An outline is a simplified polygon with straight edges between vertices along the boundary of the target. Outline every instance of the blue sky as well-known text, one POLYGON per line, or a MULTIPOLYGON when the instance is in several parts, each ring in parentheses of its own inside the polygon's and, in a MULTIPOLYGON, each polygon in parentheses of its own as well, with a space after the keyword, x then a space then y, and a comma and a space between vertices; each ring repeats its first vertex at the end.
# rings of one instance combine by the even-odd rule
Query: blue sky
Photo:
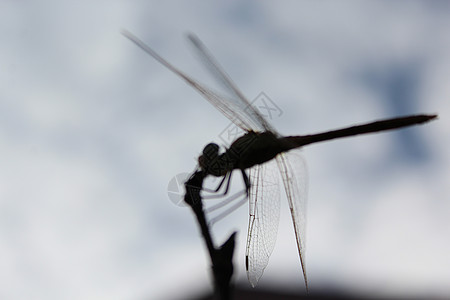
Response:
MULTIPOLYGON (((0 171, 0 299, 168 299, 210 288, 205 250, 192 214, 168 200, 167 183, 178 174, 192 171, 203 146, 212 141, 220 142, 220 134, 230 123, 192 89, 119 34, 123 28, 133 32, 172 63, 206 84, 212 83, 191 52, 184 34, 194 32, 201 38, 250 100, 263 91, 284 113, 271 121, 276 129, 286 135, 312 133, 383 118, 416 113, 440 113, 439 121, 399 132, 365 136, 306 147, 302 153, 308 164, 309 188, 306 262, 311 288, 333 287, 364 294, 449 296, 450 264, 449 137, 450 11, 449 1, 346 1, 337 3, 330 1, 222 1, 167 1, 43 2, 3 1, 0 5, 0 151, 2 164, 0 171)), ((283 199, 278 241, 259 286, 303 291, 301 272, 287 205, 283 199)), ((235 258, 237 281, 245 283, 244 254, 247 220, 246 205, 214 227, 218 243, 234 230, 239 232, 235 258)))

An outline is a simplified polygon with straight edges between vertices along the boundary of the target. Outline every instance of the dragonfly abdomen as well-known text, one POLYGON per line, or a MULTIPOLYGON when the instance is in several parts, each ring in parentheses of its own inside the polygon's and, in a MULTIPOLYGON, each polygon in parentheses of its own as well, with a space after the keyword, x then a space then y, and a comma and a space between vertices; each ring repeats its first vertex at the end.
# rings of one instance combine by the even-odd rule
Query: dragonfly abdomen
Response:
POLYGON ((438 115, 415 115, 411 116, 403 117, 377 121, 365 124, 352 126, 345 128, 330 131, 316 134, 300 136, 292 136, 281 138, 279 139, 290 148, 284 151, 295 148, 318 142, 330 140, 338 138, 348 137, 363 134, 380 132, 381 131, 390 130, 425 123, 436 118, 438 115))

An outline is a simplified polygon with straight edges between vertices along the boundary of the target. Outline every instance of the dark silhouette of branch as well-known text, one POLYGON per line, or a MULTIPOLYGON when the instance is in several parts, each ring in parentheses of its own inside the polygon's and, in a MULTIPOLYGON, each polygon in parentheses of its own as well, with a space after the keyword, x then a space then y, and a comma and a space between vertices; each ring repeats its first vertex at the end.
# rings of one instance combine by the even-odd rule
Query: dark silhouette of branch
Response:
POLYGON ((215 296, 220 300, 230 299, 231 295, 231 290, 230 283, 233 272, 233 266, 232 261, 235 243, 235 236, 236 232, 234 232, 222 246, 218 248, 215 248, 204 212, 202 200, 200 193, 203 187, 203 182, 207 175, 207 173, 197 169, 186 182, 185 185, 186 192, 184 200, 192 209, 197 219, 199 225, 209 253, 212 265, 212 272, 214 280, 214 284, 215 296))

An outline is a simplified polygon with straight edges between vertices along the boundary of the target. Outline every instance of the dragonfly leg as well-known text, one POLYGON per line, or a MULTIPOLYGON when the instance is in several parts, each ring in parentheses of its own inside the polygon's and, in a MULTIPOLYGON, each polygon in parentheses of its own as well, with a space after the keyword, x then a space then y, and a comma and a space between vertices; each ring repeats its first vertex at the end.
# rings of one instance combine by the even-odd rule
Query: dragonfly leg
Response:
POLYGON ((232 171, 231 171, 224 177, 228 176, 228 178, 225 190, 223 194, 224 195, 226 195, 228 192, 231 180, 232 175, 232 171))
POLYGON ((212 193, 217 193, 223 185, 225 181, 227 182, 226 185, 225 189, 223 193, 224 194, 219 195, 219 197, 221 196, 225 196, 228 192, 231 180, 232 172, 228 172, 223 178, 219 184, 216 189, 212 190, 203 188, 205 189, 202 189, 212 193))
POLYGON ((228 194, 229 189, 231 180, 232 172, 228 172, 223 178, 216 189, 213 189, 203 188, 203 192, 204 191, 211 193, 216 195, 207 195, 202 198, 207 199, 213 199, 222 197, 228 194), (227 181, 225 189, 223 193, 217 194, 217 193, 223 185, 223 184, 226 180, 226 183, 227 181))
MULTIPOLYGON (((220 182, 218 186, 216 187, 218 188, 212 188, 214 189, 203 187, 203 189, 202 190, 209 193, 217 193, 222 186, 226 179, 228 175, 228 174, 224 176, 223 177, 220 182)), ((218 195, 219 198, 222 195, 218 195)))
POLYGON ((229 175, 229 173, 227 173, 222 179, 220 182, 220 183, 214 191, 216 193, 219 191, 226 179, 229 175))
POLYGON ((244 169, 241 169, 241 171, 245 185, 246 189, 247 196, 249 196, 250 185, 250 181, 244 169))
POLYGON ((223 195, 226 195, 228 192, 231 180, 232 172, 233 171, 229 172, 224 176, 224 177, 217 188, 216 188, 215 192, 218 192, 221 187, 226 180, 227 182, 223 195))

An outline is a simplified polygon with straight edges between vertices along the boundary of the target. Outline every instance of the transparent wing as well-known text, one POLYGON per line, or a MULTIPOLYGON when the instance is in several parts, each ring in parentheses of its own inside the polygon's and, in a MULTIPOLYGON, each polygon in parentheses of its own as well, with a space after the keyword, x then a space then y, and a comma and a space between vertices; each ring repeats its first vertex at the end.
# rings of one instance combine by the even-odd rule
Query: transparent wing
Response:
MULTIPOLYGON (((181 71, 157 54, 154 50, 128 31, 122 31, 122 34, 163 65, 186 81, 191 86, 195 89, 214 106, 224 115, 236 125, 246 131, 263 131, 265 127, 265 124, 259 122, 253 115, 246 112, 242 107, 241 102, 228 100, 226 96, 214 91, 205 85, 200 83, 181 71)), ((250 111, 255 111, 255 109, 251 107, 250 111)), ((258 112, 257 114, 262 117, 258 112)))
MULTIPOLYGON (((268 131, 275 132, 266 119, 261 114, 248 100, 239 89, 200 40, 194 34, 189 34, 188 37, 195 49, 197 54, 211 75, 221 87, 226 97, 223 98, 223 103, 219 104, 231 108, 235 118, 240 119, 239 123, 245 123, 249 125, 243 130, 264 131, 268 131)), ((220 110, 221 110, 219 105, 212 103, 220 110)), ((226 115, 232 122, 236 122, 227 115, 226 115)))
POLYGON ((290 208, 297 244, 301 264, 305 282, 306 289, 308 289, 307 276, 305 266, 305 243, 306 221, 306 212, 307 190, 307 171, 306 164, 300 153, 300 150, 292 150, 288 152, 279 154, 276 159, 283 181, 290 208))
POLYGON ((246 268, 249 281, 253 287, 255 287, 263 273, 275 245, 279 221, 280 207, 280 194, 279 177, 275 163, 275 159, 265 164, 258 165, 250 169, 250 181, 251 185, 249 199, 249 224, 246 249, 246 268))

